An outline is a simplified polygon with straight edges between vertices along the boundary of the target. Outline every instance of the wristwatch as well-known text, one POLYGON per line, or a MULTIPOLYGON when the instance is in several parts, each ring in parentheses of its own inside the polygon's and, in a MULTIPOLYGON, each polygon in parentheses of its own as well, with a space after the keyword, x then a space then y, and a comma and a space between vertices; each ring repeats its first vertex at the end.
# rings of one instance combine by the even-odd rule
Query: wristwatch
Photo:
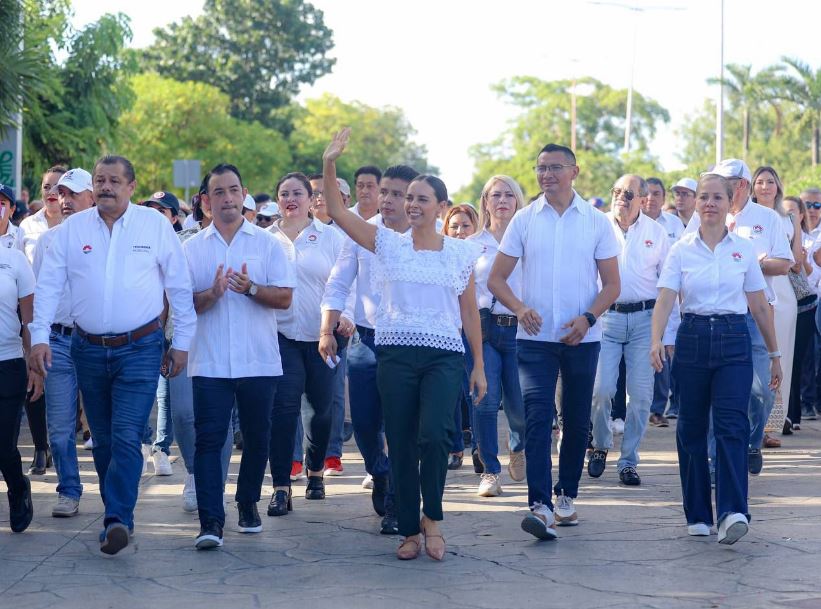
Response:
POLYGON ((583 315, 586 319, 588 322, 590 327, 592 328, 595 324, 597 320, 596 317, 590 312, 588 311, 583 313, 583 315))
POLYGON ((244 294, 249 297, 253 297, 257 295, 258 290, 258 286, 252 281, 251 280, 249 290, 244 294))

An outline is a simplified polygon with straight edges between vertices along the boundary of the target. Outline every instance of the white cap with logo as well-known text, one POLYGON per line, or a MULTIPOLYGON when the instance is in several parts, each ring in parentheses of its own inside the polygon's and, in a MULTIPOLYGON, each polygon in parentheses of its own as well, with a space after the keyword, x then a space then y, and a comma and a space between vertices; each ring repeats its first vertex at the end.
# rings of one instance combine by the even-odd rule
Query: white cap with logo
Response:
POLYGON ((88 191, 93 192, 92 177, 90 173, 81 168, 75 168, 69 170, 61 176, 56 186, 63 186, 78 194, 84 191, 88 191))
POLYGON ((695 179, 689 178, 682 178, 672 186, 671 191, 674 191, 678 188, 682 188, 690 190, 694 193, 697 191, 697 183, 695 179))

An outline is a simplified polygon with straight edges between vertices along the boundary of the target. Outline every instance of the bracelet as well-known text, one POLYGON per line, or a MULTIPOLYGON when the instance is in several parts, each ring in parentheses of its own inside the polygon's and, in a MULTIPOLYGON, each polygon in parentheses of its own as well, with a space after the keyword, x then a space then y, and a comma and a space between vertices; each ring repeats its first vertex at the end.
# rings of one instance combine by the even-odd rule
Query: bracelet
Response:
POLYGON ((774 351, 772 352, 768 352, 768 355, 769 359, 781 358, 782 356, 780 351, 774 351))
POLYGON ((321 330, 320 335, 321 336, 333 336, 334 334, 334 332, 332 331, 328 331, 322 332, 321 330))

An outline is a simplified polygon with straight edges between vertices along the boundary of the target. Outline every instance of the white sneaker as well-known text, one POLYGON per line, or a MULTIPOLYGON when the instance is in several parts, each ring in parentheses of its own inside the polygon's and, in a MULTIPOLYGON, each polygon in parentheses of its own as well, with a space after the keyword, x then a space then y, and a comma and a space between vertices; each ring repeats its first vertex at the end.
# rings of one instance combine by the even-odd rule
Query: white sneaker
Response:
POLYGON ((52 516, 58 518, 72 517, 78 514, 79 500, 62 494, 59 494, 57 503, 52 510, 52 516))
POLYGON ((578 517, 574 505, 573 499, 568 497, 562 493, 561 495, 557 496, 556 505, 554 511, 554 515, 557 525, 562 526, 574 526, 578 524, 578 517))
POLYGON ((198 510, 198 506, 196 494, 195 479, 194 474, 187 474, 182 495, 183 499, 183 509, 187 512, 194 512, 198 510))
POLYGON ((143 444, 141 446, 141 451, 143 459, 142 475, 147 474, 148 470, 148 462, 151 456, 151 446, 143 444))
POLYGON ((611 421, 611 430, 614 435, 624 435, 625 422, 623 419, 619 418, 611 421))
POLYGON ((526 475, 525 458, 524 450, 520 451, 511 451, 509 454, 509 460, 508 471, 510 476, 514 481, 519 482, 524 480, 526 475))
POLYGON ((688 525, 688 535, 693 536, 710 536, 710 526, 704 523, 696 523, 688 525))
POLYGON ((367 474, 361 483, 361 487, 364 489, 373 489, 373 478, 371 474, 367 474))
POLYGON ((731 513, 721 522, 718 528, 718 543, 726 545, 732 545, 747 533, 749 529, 747 519, 745 515, 738 513, 731 513))
POLYGON ((539 539, 546 540, 552 540, 557 538, 557 533, 555 527, 554 513, 548 508, 542 504, 537 504, 523 520, 520 527, 526 532, 539 539))
POLYGON ((494 497, 502 495, 503 491, 499 479, 500 478, 499 474, 482 473, 480 483, 478 488, 477 495, 481 497, 494 497))
POLYGON ((93 440, 90 436, 89 439, 84 442, 83 447, 86 450, 92 450, 94 446, 93 445, 93 440))
POLYGON ((166 453, 160 450, 153 453, 152 457, 155 475, 160 476, 169 476, 173 475, 172 466, 166 453))

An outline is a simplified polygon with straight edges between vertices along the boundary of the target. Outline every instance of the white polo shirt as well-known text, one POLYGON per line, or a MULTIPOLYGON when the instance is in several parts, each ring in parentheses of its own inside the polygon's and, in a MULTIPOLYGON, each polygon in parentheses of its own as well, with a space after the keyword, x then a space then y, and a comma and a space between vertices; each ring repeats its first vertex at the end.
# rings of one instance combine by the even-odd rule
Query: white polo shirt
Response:
POLYGON ((19 300, 32 294, 35 288, 35 279, 30 266, 23 253, 16 249, 3 247, 0 251, 0 361, 22 358, 23 352, 22 341, 20 335, 21 326, 17 312, 19 300))
POLYGON ((0 236, 0 247, 7 248, 11 248, 16 247, 19 237, 18 238, 19 229, 10 222, 9 221, 7 229, 4 235, 0 236))
MULTIPOLYGON (((54 237, 55 231, 59 229, 62 224, 49 229, 35 243, 32 265, 35 277, 39 276, 45 254, 49 247, 54 237)), ((73 321, 71 317, 71 297, 68 283, 66 283, 62 294, 59 301, 58 308, 54 317, 54 322, 67 327, 73 327, 73 321)))
POLYGON ((30 263, 33 259, 35 242, 49 229, 48 221, 46 215, 46 205, 33 215, 23 219, 18 228, 17 242, 17 246, 26 256, 30 263))
POLYGON ((294 290, 291 306, 285 310, 276 310, 278 331, 291 340, 310 342, 318 342, 321 323, 321 304, 328 279, 344 244, 345 238, 339 231, 316 220, 301 231, 293 243, 278 227, 279 221, 268 229, 279 241, 296 264, 296 286, 294 290))
POLYGON ((685 227, 681 220, 675 215, 671 213, 663 211, 655 221, 661 225, 665 229, 670 245, 676 242, 681 236, 684 233, 685 227))
MULTIPOLYGON (((773 210, 758 204, 749 199, 742 210, 734 216, 728 213, 726 223, 733 233, 752 242, 757 259, 763 255, 769 258, 784 259, 794 262, 790 244, 786 236, 786 228, 783 218, 773 210)), ((775 293, 772 287, 772 276, 764 276, 767 285, 765 292, 770 303, 775 303, 776 299, 775 293)), ((685 235, 694 232, 700 227, 700 216, 696 212, 685 230, 685 235)))
POLYGON ((163 312, 163 296, 167 295, 175 328, 173 343, 175 349, 187 352, 196 327, 190 278, 181 246, 172 226, 163 215, 151 209, 129 203, 125 213, 114 223, 111 232, 95 207, 74 214, 63 222, 45 253, 36 288, 34 321, 31 326, 32 344, 48 344, 51 323, 55 320, 66 281, 71 295, 70 314, 76 325, 91 334, 118 334, 131 331, 150 322, 163 312))
MULTIPOLYGON (((548 202, 543 194, 528 206, 517 212, 507 229, 498 250, 511 257, 522 258, 522 299, 525 305, 536 310, 543 320, 540 332, 534 336, 528 335, 520 324, 517 334, 518 339, 557 342, 569 331, 561 327, 589 309, 599 292, 597 260, 616 258, 621 250, 605 215, 597 210, 574 191, 574 197, 568 209, 560 216, 548 202)), ((586 334, 581 342, 596 342, 601 340, 601 324, 595 324, 586 334)))
MULTIPOLYGON (((490 309, 492 314, 499 315, 511 315, 515 314, 497 300, 494 304, 494 297, 487 287, 487 280, 499 249, 499 243, 489 231, 484 230, 467 238, 474 241, 482 246, 482 252, 478 259, 474 270, 475 276, 475 287, 478 307, 490 309)), ((521 264, 519 260, 508 279, 508 283, 516 297, 521 299, 522 289, 522 275, 521 264)))
MULTIPOLYGON (((257 302, 251 297, 228 290, 209 310, 198 314, 195 334, 192 342, 188 365, 188 375, 215 378, 238 378, 283 375, 277 337, 277 323, 275 310, 257 302)), ((183 247, 195 294, 207 290, 213 285, 217 267, 222 264, 225 273, 229 268, 240 272, 245 263, 251 281, 259 285, 292 288, 296 286, 295 271, 278 240, 267 231, 245 220, 228 245, 213 223, 184 242, 183 247)))

